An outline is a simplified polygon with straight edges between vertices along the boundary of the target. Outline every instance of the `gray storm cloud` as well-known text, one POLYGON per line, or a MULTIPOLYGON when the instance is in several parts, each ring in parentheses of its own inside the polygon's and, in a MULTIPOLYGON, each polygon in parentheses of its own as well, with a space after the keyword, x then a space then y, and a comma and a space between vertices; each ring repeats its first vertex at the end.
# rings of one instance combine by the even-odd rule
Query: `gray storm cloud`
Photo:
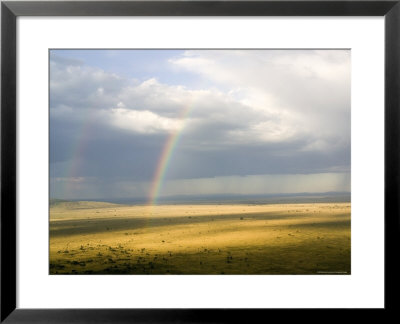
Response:
POLYGON ((91 198, 113 196, 146 196, 164 146, 171 134, 180 133, 165 176, 164 195, 187 192, 187 183, 202 190, 192 190, 192 194, 221 193, 243 193, 243 187, 249 194, 258 193, 291 192, 290 181, 281 181, 282 185, 277 185, 279 177, 291 176, 296 182, 292 192, 349 190, 350 154, 350 52, 345 50, 329 51, 320 50, 284 51, 262 50, 261 51, 185 51, 168 59, 171 73, 184 72, 194 78, 206 80, 209 86, 201 88, 190 87, 183 81, 180 85, 159 81, 156 73, 152 78, 142 79, 138 77, 127 78, 87 62, 65 58, 52 51, 50 66, 50 171, 52 196, 71 198, 75 195, 91 198), (274 176, 273 186, 259 185, 261 178, 274 176), (328 174, 317 184, 315 174, 328 174), (226 187, 227 176, 230 180, 231 188, 226 187), (183 119, 182 111, 190 111, 183 119))

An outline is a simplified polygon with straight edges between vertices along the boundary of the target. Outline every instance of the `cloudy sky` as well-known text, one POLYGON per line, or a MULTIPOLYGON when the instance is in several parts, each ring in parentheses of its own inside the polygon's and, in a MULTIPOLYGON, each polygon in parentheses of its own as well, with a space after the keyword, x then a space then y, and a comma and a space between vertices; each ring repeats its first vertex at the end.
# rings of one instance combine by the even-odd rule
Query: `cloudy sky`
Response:
POLYGON ((138 198, 155 196, 227 194, 258 194, 341 191, 350 191, 350 51, 346 50, 50 50, 50 197, 63 199, 138 198))

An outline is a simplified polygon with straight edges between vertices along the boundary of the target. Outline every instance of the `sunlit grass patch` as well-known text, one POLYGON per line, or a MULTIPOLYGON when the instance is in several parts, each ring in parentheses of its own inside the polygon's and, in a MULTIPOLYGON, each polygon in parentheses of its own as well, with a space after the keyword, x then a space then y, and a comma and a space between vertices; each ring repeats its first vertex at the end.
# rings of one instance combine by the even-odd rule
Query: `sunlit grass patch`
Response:
POLYGON ((64 207, 51 208, 50 223, 50 274, 268 274, 287 274, 350 273, 350 203, 326 203, 321 204, 222 205, 170 205, 150 207, 146 206, 110 206, 77 209, 64 207))

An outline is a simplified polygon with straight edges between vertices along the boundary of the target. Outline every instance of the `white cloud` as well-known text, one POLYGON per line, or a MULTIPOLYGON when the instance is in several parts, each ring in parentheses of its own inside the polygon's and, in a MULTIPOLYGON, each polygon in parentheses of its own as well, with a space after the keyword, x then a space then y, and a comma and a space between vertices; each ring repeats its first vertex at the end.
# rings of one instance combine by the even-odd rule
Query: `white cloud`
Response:
MULTIPOLYGON (((177 191, 194 188, 213 189, 221 193, 230 186, 256 192, 262 192, 262 181, 276 182, 275 191, 279 189, 278 181, 271 178, 241 178, 235 176, 268 173, 286 173, 347 172, 350 168, 350 51, 270 51, 246 50, 208 51, 198 50, 185 52, 168 61, 170 70, 152 71, 144 77, 127 79, 99 68, 87 66, 81 61, 65 59, 53 55, 50 64, 50 113, 53 135, 52 142, 55 176, 60 179, 68 175, 60 163, 76 159, 73 148, 83 135, 87 144, 80 153, 80 164, 75 176, 109 177, 107 186, 118 191, 118 183, 111 179, 111 173, 127 180, 123 187, 139 195, 147 185, 136 183, 131 189, 129 179, 141 180, 150 178, 154 173, 157 158, 169 133, 184 130, 177 146, 174 158, 168 171, 171 179, 197 178, 193 182, 177 183, 177 191), (123 149, 125 158, 118 162, 105 158, 119 153, 123 149), (231 175, 236 177, 213 180, 213 176, 231 175), (197 81, 191 88, 189 78, 197 81), (200 177, 208 179, 201 183, 200 177), (85 127, 90 121, 91 127, 85 127)), ((98 183, 87 191, 101 193, 98 183)), ((327 185, 334 180, 320 177, 327 185)), ((173 183, 169 181, 168 190, 174 192, 173 183)))
MULTIPOLYGON (((260 50, 245 50, 241 51, 221 50, 214 51, 186 51, 184 56, 169 60, 175 67, 191 72, 203 77, 225 89, 230 89, 231 97, 236 97, 239 102, 251 108, 253 112, 257 112, 259 117, 259 123, 252 124, 235 134, 249 134, 253 138, 268 141, 277 141, 282 134, 281 140, 285 141, 294 137, 300 137, 315 138, 316 142, 322 139, 335 137, 339 139, 350 138, 350 51, 340 50, 305 50, 301 51, 279 50, 264 51, 260 50)), ((308 147, 318 149, 318 145, 308 147)))
POLYGON ((163 132, 175 132, 179 130, 183 127, 183 120, 163 117, 152 112, 147 110, 142 111, 132 110, 124 108, 113 108, 111 112, 110 120, 113 125, 119 128, 127 130, 145 134, 149 134, 163 132))
POLYGON ((120 129, 147 134, 169 132, 179 129, 182 123, 180 116, 184 111, 191 109, 186 121, 187 129, 191 134, 192 141, 206 145, 219 145, 270 143, 286 142, 295 139, 306 138, 305 146, 298 149, 308 151, 325 149, 328 144, 349 145, 350 131, 350 66, 349 51, 272 51, 246 50, 242 51, 219 50, 215 51, 187 51, 181 56, 169 61, 175 68, 186 70, 203 77, 217 85, 213 88, 197 90, 189 89, 183 85, 171 85, 160 83, 155 77, 139 82, 135 80, 125 80, 114 74, 98 69, 85 66, 76 61, 53 60, 51 64, 51 90, 53 101, 54 116, 65 117, 66 112, 71 114, 72 106, 78 115, 74 117, 85 116, 84 109, 96 109, 103 118, 103 122, 120 129), (214 128, 212 138, 206 139, 210 125, 214 128))

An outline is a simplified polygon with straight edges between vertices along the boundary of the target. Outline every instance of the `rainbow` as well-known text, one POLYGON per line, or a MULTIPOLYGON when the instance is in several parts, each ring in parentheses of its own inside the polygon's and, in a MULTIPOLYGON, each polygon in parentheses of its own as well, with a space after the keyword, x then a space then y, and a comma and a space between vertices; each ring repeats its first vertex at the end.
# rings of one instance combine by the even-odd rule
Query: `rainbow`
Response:
POLYGON ((167 169, 173 152, 178 142, 184 128, 184 123, 191 110, 191 106, 182 111, 180 119, 183 123, 182 127, 176 130, 171 132, 166 141, 159 159, 154 175, 153 180, 151 184, 149 197, 148 201, 148 205, 152 206, 157 205, 157 199, 161 190, 167 169))
MULTIPOLYGON (((187 108, 183 109, 179 117, 182 122, 182 126, 171 132, 166 141, 163 148, 151 183, 149 196, 147 204, 152 206, 157 205, 157 199, 163 184, 164 178, 173 152, 185 127, 185 121, 192 109, 193 104, 187 108)), ((83 120, 77 132, 75 144, 71 146, 71 155, 72 157, 70 161, 65 167, 65 177, 70 178, 78 177, 79 175, 80 162, 79 157, 83 155, 89 143, 88 139, 94 127, 90 114, 87 114, 83 120)), ((71 181, 65 181, 62 187, 62 197, 69 197, 75 192, 75 184, 71 181)))
POLYGON ((71 158, 69 162, 65 165, 64 174, 65 180, 61 190, 61 197, 71 198, 76 190, 74 183, 71 178, 79 177, 81 164, 79 157, 83 156, 84 153, 89 145, 90 136, 95 127, 93 120, 93 112, 86 112, 78 129, 76 133, 76 139, 73 143, 70 148, 70 154, 71 158))

